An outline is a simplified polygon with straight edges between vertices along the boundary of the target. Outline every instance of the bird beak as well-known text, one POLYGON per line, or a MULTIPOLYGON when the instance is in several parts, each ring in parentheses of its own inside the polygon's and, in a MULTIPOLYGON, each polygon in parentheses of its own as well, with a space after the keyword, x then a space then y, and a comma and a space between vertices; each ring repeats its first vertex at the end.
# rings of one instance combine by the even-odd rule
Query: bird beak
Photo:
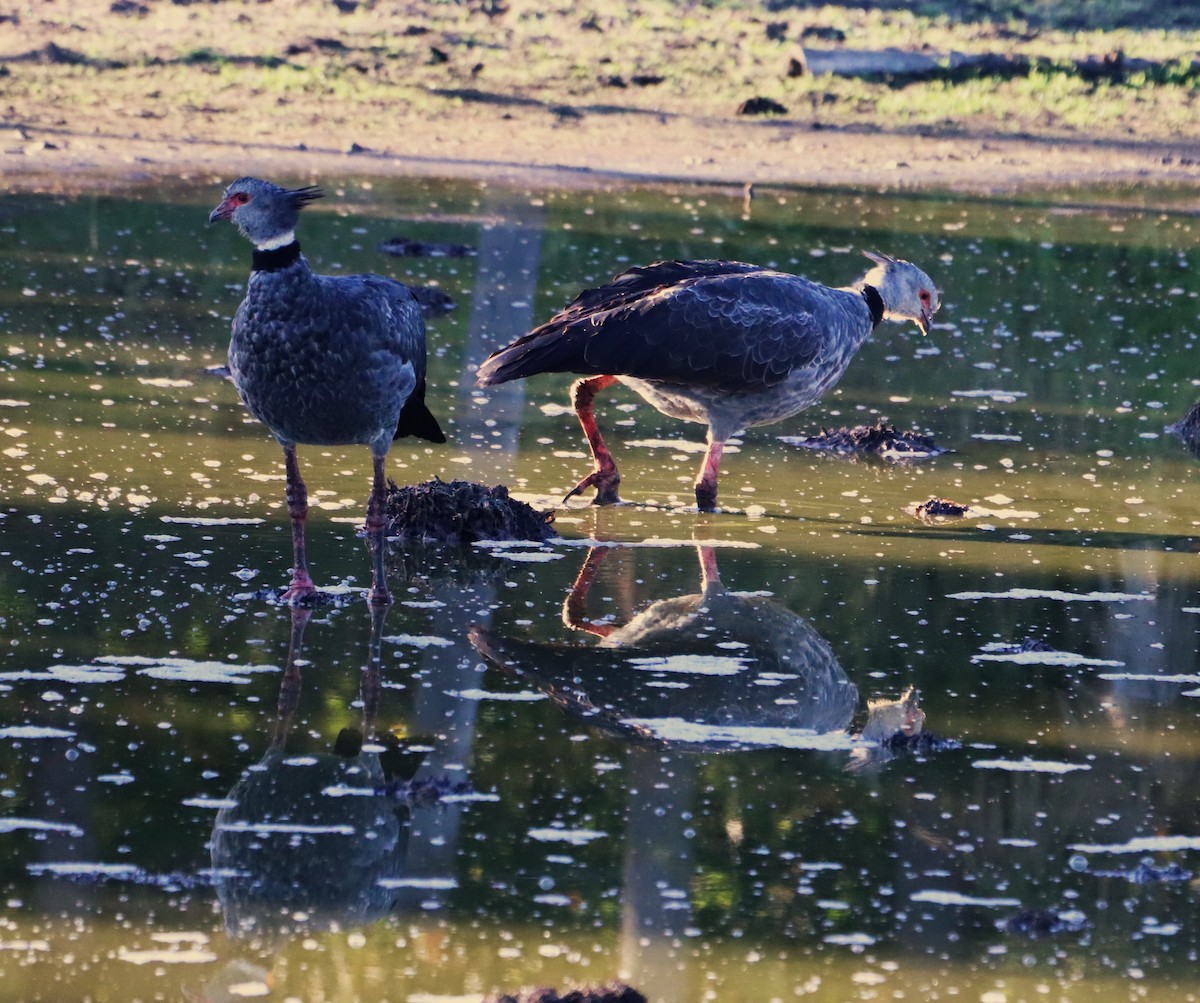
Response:
POLYGON ((922 309, 919 317, 914 319, 923 336, 927 336, 929 332, 932 314, 922 309))
POLYGON ((211 213, 208 220, 209 224, 222 220, 230 219, 234 211, 235 207, 229 199, 225 199, 211 213))

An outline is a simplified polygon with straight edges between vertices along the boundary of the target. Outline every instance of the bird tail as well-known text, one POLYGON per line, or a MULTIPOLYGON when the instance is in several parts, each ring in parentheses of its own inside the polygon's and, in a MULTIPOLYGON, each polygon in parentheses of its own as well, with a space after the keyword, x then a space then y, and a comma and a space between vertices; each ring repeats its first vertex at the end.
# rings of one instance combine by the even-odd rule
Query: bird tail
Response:
POLYGON ((447 439, 436 418, 428 409, 424 401, 425 383, 422 379, 417 385, 405 402, 399 417, 394 439, 410 436, 414 436, 435 443, 445 443, 447 439))
POLYGON ((597 371, 585 356, 587 341, 586 335, 571 323, 555 323, 556 318, 487 358, 478 368, 476 376, 477 385, 483 387, 504 383, 539 373, 562 372, 588 373, 597 371))

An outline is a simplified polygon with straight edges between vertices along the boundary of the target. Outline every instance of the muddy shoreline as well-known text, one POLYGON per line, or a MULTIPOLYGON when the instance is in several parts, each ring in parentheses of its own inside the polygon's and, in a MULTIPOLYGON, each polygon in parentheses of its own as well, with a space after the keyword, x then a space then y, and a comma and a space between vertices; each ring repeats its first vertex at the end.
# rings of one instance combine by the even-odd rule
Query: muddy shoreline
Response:
POLYGON ((1099 141, 983 135, 930 136, 912 133, 813 127, 805 124, 656 119, 623 111, 562 125, 530 111, 492 118, 472 110, 451 126, 432 133, 418 126, 400 131, 420 137, 401 145, 391 136, 359 133, 360 139, 348 144, 341 131, 332 129, 296 144, 212 133, 202 137, 163 129, 127 135, 118 129, 90 132, 64 127, 10 126, 0 150, 0 165, 8 191, 63 192, 118 190, 160 179, 203 175, 217 181, 248 173, 287 178, 438 176, 561 189, 603 187, 621 183, 677 183, 853 188, 869 191, 941 191, 994 196, 1049 189, 1122 189, 1121 202, 1156 206, 1155 189, 1200 187, 1200 142, 1099 141))

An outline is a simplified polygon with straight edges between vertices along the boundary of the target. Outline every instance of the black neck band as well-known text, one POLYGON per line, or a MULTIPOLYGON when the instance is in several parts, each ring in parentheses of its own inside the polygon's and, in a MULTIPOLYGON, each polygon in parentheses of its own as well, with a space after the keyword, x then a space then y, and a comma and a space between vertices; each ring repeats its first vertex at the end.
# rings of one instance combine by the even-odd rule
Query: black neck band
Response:
POLYGON ((885 312, 885 307, 881 296, 875 287, 864 284, 861 290, 862 295, 870 311, 873 327, 878 326, 882 320, 885 312))
POLYGON ((285 246, 268 250, 254 248, 252 260, 252 270, 257 272, 262 271, 275 271, 283 269, 289 266, 299 259, 301 252, 299 241, 294 240, 285 246))

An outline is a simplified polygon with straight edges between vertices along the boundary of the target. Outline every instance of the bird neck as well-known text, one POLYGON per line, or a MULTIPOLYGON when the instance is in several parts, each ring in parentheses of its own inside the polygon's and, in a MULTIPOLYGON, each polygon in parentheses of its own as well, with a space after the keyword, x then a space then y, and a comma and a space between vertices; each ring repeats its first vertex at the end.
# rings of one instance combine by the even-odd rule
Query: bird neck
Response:
POLYGON ((864 283, 861 288, 861 293, 867 305, 871 315, 872 327, 878 326, 883 318, 886 310, 884 302, 878 290, 874 286, 864 283))
POLYGON ((252 263, 252 270, 256 272, 264 272, 278 271, 288 267, 296 262, 302 256, 299 241, 294 239, 289 243, 281 247, 269 248, 256 247, 253 252, 252 263))

